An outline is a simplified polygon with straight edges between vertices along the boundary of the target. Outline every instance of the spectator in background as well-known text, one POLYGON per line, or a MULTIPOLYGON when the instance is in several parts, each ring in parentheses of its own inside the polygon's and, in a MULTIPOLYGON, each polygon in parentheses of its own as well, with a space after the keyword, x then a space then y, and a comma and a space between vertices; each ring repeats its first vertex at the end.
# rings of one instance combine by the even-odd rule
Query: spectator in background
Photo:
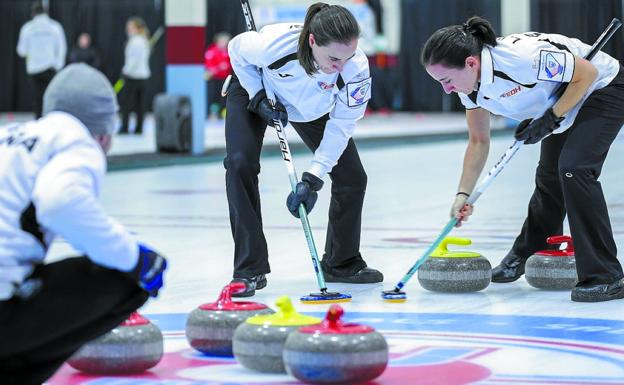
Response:
POLYGON ((146 80, 151 76, 149 65, 150 50, 149 35, 149 31, 144 20, 139 17, 131 17, 126 24, 126 28, 128 39, 125 49, 125 61, 122 70, 122 76, 124 80, 124 85, 119 96, 122 118, 122 125, 119 133, 128 134, 129 113, 133 111, 136 113, 136 124, 134 134, 142 134, 144 97, 146 80))
POLYGON ((95 68, 100 68, 100 60, 98 52, 92 47, 91 42, 92 44, 91 37, 88 33, 84 32, 79 35, 79 36, 75 45, 70 52, 68 61, 71 63, 78 63, 80 62, 85 63, 95 68))
POLYGON ((232 69, 228 52, 227 47, 231 37, 229 34, 222 32, 215 35, 214 43, 209 46, 205 52, 204 56, 205 62, 205 78, 208 82, 208 106, 210 115, 220 116, 225 106, 224 99, 221 94, 221 90, 225 80, 230 73, 232 69))
POLYGON ((34 112, 37 119, 42 116, 42 102, 45 89, 58 70, 64 66, 67 48, 64 31, 61 25, 47 16, 47 11, 40 1, 36 1, 31 5, 32 19, 22 26, 19 35, 17 47, 17 54, 26 59, 26 71, 32 80, 34 89, 34 112))

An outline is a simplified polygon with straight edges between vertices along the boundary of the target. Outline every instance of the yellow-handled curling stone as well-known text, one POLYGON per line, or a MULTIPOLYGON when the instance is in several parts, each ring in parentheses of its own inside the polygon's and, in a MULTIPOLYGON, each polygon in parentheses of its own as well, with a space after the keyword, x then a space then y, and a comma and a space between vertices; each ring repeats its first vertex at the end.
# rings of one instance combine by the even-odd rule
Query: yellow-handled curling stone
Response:
POLYGON ((235 357, 242 366, 257 371, 274 373, 285 372, 282 356, 285 341, 290 333, 303 326, 315 325, 321 322, 320 318, 302 315, 295 310, 289 297, 283 296, 276 301, 277 310, 275 314, 254 316, 249 318, 236 328, 233 339, 233 352, 235 357))
POLYGON ((418 280, 422 287, 428 290, 437 292, 456 293, 473 292, 482 290, 488 287, 491 280, 491 263, 479 253, 466 251, 454 251, 448 250, 448 245, 459 245, 464 246, 471 245, 471 240, 467 238, 447 237, 440 244, 420 268, 418 271, 418 280))

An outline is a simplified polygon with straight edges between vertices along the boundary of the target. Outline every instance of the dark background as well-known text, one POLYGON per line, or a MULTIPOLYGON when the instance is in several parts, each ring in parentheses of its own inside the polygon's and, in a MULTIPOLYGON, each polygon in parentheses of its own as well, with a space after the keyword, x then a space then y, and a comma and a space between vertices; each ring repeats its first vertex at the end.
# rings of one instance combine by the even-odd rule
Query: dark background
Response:
MULTIPOLYGON (((436 29, 452 24, 460 24, 472 15, 479 15, 490 20, 496 31, 501 34, 500 0, 401 0, 401 41, 398 59, 376 75, 375 84, 385 84, 392 96, 391 106, 396 109, 410 111, 462 110, 458 98, 444 94, 440 86, 429 77, 419 63, 420 49, 426 40, 436 29)), ((118 79, 123 63, 123 48, 126 40, 125 23, 130 16, 138 15, 144 18, 152 33, 160 26, 164 26, 164 0, 50 0, 49 15, 62 24, 68 41, 68 53, 81 32, 89 32, 102 58, 102 70, 113 83, 118 79)), ((615 0, 531 0, 531 30, 550 33, 559 33, 580 39, 591 45, 613 17, 622 18, 622 1, 615 0)), ((24 60, 17 55, 15 49, 21 26, 30 19, 31 0, 0 0, 0 111, 31 111, 31 86, 26 75, 24 60)), ((234 35, 246 29, 238 0, 207 0, 206 42, 211 42, 216 32, 225 31, 234 35)), ((152 77, 149 82, 146 106, 150 110, 152 97, 165 89, 165 35, 153 48, 151 60, 152 77)), ((620 60, 624 58, 622 33, 621 29, 603 49, 620 60)), ((368 0, 371 6, 378 15, 383 11, 378 0, 368 0)), ((383 27, 378 16, 378 29, 382 31, 383 27)))

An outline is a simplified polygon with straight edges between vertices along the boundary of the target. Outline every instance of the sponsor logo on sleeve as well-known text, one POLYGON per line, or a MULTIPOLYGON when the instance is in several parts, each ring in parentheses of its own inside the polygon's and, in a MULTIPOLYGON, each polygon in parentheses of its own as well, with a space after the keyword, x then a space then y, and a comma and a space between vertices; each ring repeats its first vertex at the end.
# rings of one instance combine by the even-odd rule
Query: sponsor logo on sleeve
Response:
POLYGON ((538 79, 547 81, 562 82, 565 73, 566 61, 565 52, 542 50, 540 53, 540 61, 538 79))
POLYGON ((520 92, 522 90, 522 86, 518 86, 514 88, 505 92, 500 95, 500 98, 504 98, 513 96, 520 92))
POLYGON ((357 82, 347 83, 346 87, 349 107, 357 107, 363 104, 368 101, 371 97, 371 77, 357 82))

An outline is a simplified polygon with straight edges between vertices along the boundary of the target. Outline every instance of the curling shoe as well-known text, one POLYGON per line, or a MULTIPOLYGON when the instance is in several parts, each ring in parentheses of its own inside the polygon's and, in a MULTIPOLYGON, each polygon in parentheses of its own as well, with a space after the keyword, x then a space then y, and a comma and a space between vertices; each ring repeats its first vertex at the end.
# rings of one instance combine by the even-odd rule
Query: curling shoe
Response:
POLYGON ((513 250, 504 257, 500 264, 492 269, 492 275, 491 282, 500 283, 507 283, 516 281, 525 273, 525 264, 528 258, 517 256, 513 250))
POLYGON ((351 274, 341 274, 334 269, 326 266, 322 264, 323 274, 326 282, 337 283, 337 282, 344 283, 362 284, 365 283, 377 283, 383 281, 383 275, 380 271, 368 267, 364 267, 356 272, 351 274))
POLYGON ((250 297, 254 295, 256 290, 263 289, 267 284, 267 280, 264 274, 261 274, 256 276, 248 278, 235 278, 230 282, 241 282, 245 284, 245 290, 241 292, 232 293, 231 297, 250 297))
POLYGON ((589 286, 578 286, 573 288, 571 292, 571 300, 575 302, 600 302, 618 299, 624 299, 624 278, 622 278, 610 284, 601 284, 589 286))

